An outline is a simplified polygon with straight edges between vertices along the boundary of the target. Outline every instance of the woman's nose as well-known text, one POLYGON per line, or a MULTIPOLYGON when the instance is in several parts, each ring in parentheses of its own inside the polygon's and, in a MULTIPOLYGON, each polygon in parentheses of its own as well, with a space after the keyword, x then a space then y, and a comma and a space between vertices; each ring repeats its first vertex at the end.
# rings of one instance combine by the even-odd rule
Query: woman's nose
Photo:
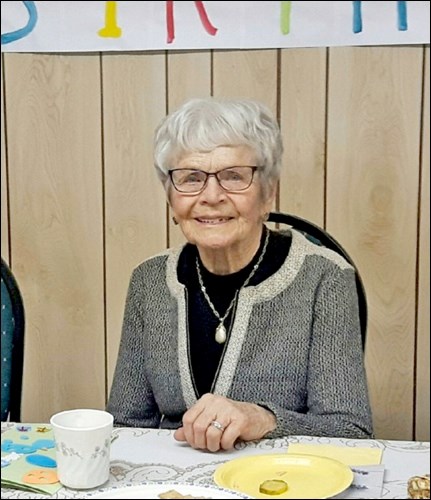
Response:
POLYGON ((217 202, 220 198, 224 198, 226 193, 224 189, 221 186, 216 176, 214 175, 210 175, 207 180, 207 182, 201 194, 201 198, 202 197, 209 202, 217 202))

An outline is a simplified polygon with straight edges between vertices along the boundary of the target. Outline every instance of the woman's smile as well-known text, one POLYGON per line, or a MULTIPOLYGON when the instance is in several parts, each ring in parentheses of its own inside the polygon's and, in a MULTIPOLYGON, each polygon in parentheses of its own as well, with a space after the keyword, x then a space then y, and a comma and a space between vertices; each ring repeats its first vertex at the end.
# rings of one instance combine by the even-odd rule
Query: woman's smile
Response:
POLYGON ((232 220, 232 217, 218 217, 216 218, 197 218, 195 219, 197 222, 209 225, 216 225, 223 224, 232 220))

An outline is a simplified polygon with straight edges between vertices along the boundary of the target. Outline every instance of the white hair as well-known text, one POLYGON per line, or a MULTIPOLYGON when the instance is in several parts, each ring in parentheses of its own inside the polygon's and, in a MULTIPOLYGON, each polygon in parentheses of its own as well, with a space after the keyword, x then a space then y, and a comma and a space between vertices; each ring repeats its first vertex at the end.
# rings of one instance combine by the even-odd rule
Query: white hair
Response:
POLYGON ((256 165, 260 166, 259 175, 264 190, 273 185, 280 178, 281 162, 283 148, 280 130, 277 122, 267 107, 256 101, 245 99, 219 99, 211 97, 190 99, 178 109, 164 118, 155 131, 154 144, 154 164, 160 179, 166 187, 169 170, 176 167, 177 161, 186 154, 197 152, 209 152, 220 146, 249 146, 256 156, 256 165))

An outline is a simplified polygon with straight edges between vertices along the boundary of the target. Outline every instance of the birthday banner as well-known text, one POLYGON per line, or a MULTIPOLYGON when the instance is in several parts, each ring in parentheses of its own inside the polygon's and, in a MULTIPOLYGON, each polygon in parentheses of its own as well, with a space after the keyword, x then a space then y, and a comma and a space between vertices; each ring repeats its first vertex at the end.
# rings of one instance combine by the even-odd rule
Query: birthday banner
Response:
POLYGON ((428 44, 430 37, 430 1, 186 1, 2 1, 1 32, 1 52, 58 52, 211 49, 238 49, 403 44, 428 44))

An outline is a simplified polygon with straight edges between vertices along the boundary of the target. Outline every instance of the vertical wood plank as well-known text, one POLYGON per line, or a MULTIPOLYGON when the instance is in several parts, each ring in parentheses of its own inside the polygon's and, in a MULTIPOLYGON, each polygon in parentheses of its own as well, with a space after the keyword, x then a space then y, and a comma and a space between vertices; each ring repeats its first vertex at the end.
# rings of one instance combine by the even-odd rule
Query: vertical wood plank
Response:
MULTIPOLYGON (((173 51, 168 54, 168 113, 179 107, 185 100, 195 97, 206 97, 211 95, 211 55, 210 51, 173 51)), ((179 228, 173 224, 171 217, 169 212, 169 246, 175 246, 185 242, 185 238, 179 228)))
POLYGON ((103 77, 103 111, 105 182, 106 278, 107 353, 108 367, 108 391, 111 384, 117 358, 126 294, 132 270, 146 258, 163 250, 166 246, 166 207, 164 191, 153 167, 153 139, 154 129, 165 114, 166 102, 165 52, 102 55, 103 77))
POLYGON ((207 50, 202 51, 173 51, 168 53, 168 112, 172 111, 179 107, 185 100, 196 97, 207 97, 211 95, 211 52, 207 50))
MULTIPOLYGON (((214 52, 213 63, 213 94, 218 97, 239 98, 246 98, 255 99, 263 103, 277 116, 278 78, 278 51, 275 49, 267 50, 222 50, 214 52)), ((276 208, 277 199, 274 204, 276 208)))
POLYGON ((425 50, 425 67, 423 117, 421 164, 420 226, 419 242, 418 305, 417 345, 416 360, 416 426, 415 439, 430 441, 430 424, 429 420, 430 410, 430 309, 429 305, 430 301, 430 50, 429 45, 425 50))
POLYGON ((277 50, 271 49, 269 50, 248 50, 244 51, 238 50, 222 50, 214 52, 213 63, 213 92, 215 96, 220 97, 243 98, 250 98, 258 100, 266 104, 276 115, 277 107, 277 50))
POLYGON ((280 210, 298 215, 310 220, 323 227, 324 219, 325 132, 326 110, 326 48, 306 48, 304 49, 285 49, 281 51, 280 116, 280 121, 285 151, 283 168, 280 182, 279 199, 280 210))
POLYGON ((14 271, 22 291, 26 315, 25 359, 22 419, 31 422, 46 422, 52 413, 71 407, 104 407, 105 379, 103 291, 102 193, 101 185, 100 96, 99 57, 94 55, 74 55, 6 54, 5 58, 6 102, 10 190, 11 256, 14 271))
POLYGON ((421 95, 422 48, 410 47, 378 47, 330 48, 328 129, 327 216, 327 228, 348 250, 357 264, 362 275, 367 293, 369 310, 367 346, 367 364, 376 433, 379 438, 411 439, 413 414, 412 402, 415 325, 415 265, 416 261, 419 136, 421 95))
POLYGON ((3 83, 4 85, 3 64, 3 55, 0 59, 1 63, 1 77, 0 81, 1 89, 1 107, 2 111, 1 116, 1 257, 9 264, 9 231, 8 208, 8 186, 6 170, 6 158, 5 137, 4 116, 3 112, 4 108, 3 83))

